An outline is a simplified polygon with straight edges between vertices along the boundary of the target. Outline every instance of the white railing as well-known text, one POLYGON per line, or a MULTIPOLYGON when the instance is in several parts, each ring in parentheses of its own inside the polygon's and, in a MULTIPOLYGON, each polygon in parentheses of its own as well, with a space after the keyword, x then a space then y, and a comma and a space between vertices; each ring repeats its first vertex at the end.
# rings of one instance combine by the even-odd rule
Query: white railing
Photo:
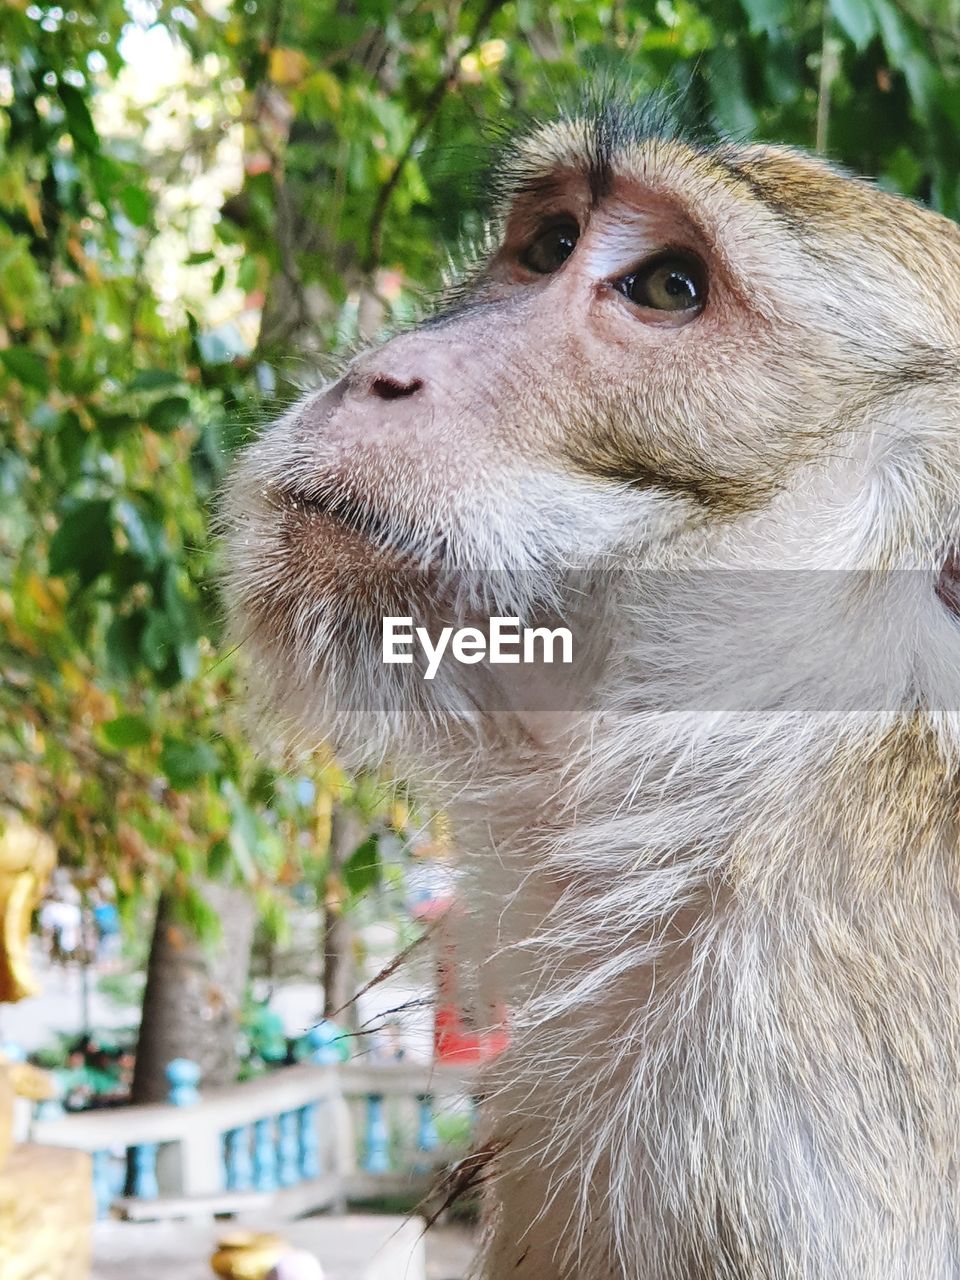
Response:
POLYGON ((474 1068, 418 1063, 374 1064, 352 1061, 345 1063, 290 1066, 245 1083, 197 1094, 195 1089, 173 1089, 176 1102, 91 1111, 34 1119, 31 1136, 34 1142, 86 1150, 93 1156, 95 1193, 99 1213, 140 1219, 237 1212, 266 1204, 293 1215, 384 1195, 425 1190, 440 1166, 465 1154, 473 1112, 474 1068), (443 1120, 458 1131, 460 1142, 442 1143, 443 1120))

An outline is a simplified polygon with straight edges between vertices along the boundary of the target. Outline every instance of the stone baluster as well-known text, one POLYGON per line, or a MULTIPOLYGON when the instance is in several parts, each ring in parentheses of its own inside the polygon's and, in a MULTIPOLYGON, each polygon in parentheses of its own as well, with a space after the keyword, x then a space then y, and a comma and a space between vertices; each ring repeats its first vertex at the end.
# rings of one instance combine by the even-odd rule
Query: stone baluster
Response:
POLYGON ((199 1083, 201 1075, 200 1067, 191 1060, 184 1058, 177 1058, 168 1063, 165 1072, 169 1087, 168 1100, 172 1105, 180 1107, 195 1104, 200 1101, 199 1083))
POLYGON ((256 1191, 275 1191, 278 1185, 278 1154, 275 1117, 267 1117, 256 1121, 254 1125, 254 1183, 256 1191))
POLYGON ((254 1175, 251 1151, 251 1129, 247 1126, 228 1131, 224 1138, 224 1180, 226 1189, 232 1191, 243 1191, 252 1190, 254 1183, 254 1175))
POLYGON ((300 1158, 297 1111, 288 1111, 280 1114, 277 1121, 278 1147, 278 1180, 281 1187, 294 1186, 300 1179, 300 1158))
POLYGON ((299 1145, 300 1177, 304 1180, 314 1179, 320 1175, 319 1140, 317 1128, 318 1112, 318 1104, 312 1103, 301 1108, 297 1113, 297 1122, 299 1145))
POLYGON ((363 1166, 364 1170, 369 1173, 379 1174, 388 1172, 390 1168, 389 1151, 389 1137, 383 1095, 369 1094, 366 1100, 366 1121, 363 1166))
POLYGON ((416 1144, 418 1152, 429 1153, 435 1150, 439 1143, 435 1120, 434 1103, 431 1095, 423 1094, 417 1096, 418 1112, 418 1123, 416 1144))
POLYGON ((107 1150, 99 1150, 92 1153, 92 1171, 94 1198, 97 1218, 103 1218, 107 1216, 115 1195, 114 1176, 112 1167, 112 1153, 107 1150))
POLYGON ((142 1143, 131 1148, 132 1158, 132 1181, 131 1192, 134 1197, 150 1200, 158 1198, 157 1163, 158 1145, 154 1143, 142 1143))
POLYGON ((111 1189, 111 1199, 122 1197, 125 1193, 127 1177, 127 1149, 115 1148, 110 1152, 109 1171, 109 1181, 111 1189))

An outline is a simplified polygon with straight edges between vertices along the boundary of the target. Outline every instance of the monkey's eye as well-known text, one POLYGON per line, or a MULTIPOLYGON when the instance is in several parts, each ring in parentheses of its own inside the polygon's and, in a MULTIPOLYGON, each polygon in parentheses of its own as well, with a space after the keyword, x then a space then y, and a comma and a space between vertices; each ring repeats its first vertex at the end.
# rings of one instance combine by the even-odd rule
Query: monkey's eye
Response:
POLYGON ((520 264, 538 274, 549 274, 558 270, 574 251, 579 237, 579 225, 572 219, 566 218, 549 224, 542 228, 534 239, 519 255, 520 264))
POLYGON ((692 256, 676 254, 658 256, 644 264, 634 272, 615 282, 614 286, 635 305, 660 311, 679 312, 700 310, 706 301, 706 278, 702 263, 692 256))

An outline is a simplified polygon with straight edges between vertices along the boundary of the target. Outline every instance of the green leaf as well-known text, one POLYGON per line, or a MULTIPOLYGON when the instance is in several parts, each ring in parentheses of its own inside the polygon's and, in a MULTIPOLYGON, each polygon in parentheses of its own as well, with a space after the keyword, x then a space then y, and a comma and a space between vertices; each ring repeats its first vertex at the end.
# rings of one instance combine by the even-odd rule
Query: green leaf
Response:
POLYGON ((262 848, 262 829, 250 807, 233 792, 233 812, 230 835, 232 862, 241 878, 249 884, 255 880, 257 869, 257 855, 262 848))
POLYGON ((207 901, 199 890, 192 884, 187 886, 176 902, 176 913, 196 934, 202 943, 212 946, 222 935, 222 924, 218 913, 207 901))
POLYGON ((177 790, 193 788, 206 776, 216 770, 219 758, 207 742, 199 741, 190 742, 166 734, 163 740, 160 760, 161 766, 171 785, 177 790))
POLYGON ((143 227, 149 222, 152 210, 150 197, 143 188, 128 184, 121 189, 119 196, 121 206, 129 221, 138 227, 143 227))
POLYGON ((232 853, 229 840, 224 837, 220 837, 211 844, 207 856, 207 873, 211 879, 222 879, 232 864, 232 853))
POLYGON ((746 76, 742 51, 737 47, 720 44, 708 56, 708 85, 713 107, 718 123, 724 132, 736 139, 749 137, 756 129, 756 115, 745 91, 746 76))
POLYGON ((128 414, 98 413, 96 417, 96 428, 106 448, 113 449, 126 433, 138 425, 138 420, 128 414))
POLYGON ((116 718, 104 724, 102 730, 105 739, 112 746, 119 749, 146 745, 152 740, 152 729, 143 717, 127 714, 116 718))
POLYGON ((72 85, 61 81, 58 90, 65 114, 68 128, 78 148, 90 152, 98 152, 100 148, 99 138, 85 97, 82 92, 72 85))
POLYGON ((830 0, 830 8, 838 25, 858 50, 864 49, 877 32, 877 23, 871 0, 830 0))
POLYGON ((791 16, 791 0, 740 0, 741 7, 747 16, 751 32, 772 34, 788 23, 791 16))
POLYGON ((41 358, 34 353, 18 346, 0 351, 0 358, 9 373, 24 385, 29 386, 45 394, 50 390, 50 382, 45 363, 41 358))
POLYGON ((377 833, 372 833, 361 844, 343 865, 343 880, 349 892, 356 897, 381 883, 382 867, 379 852, 379 841, 377 833))
POLYGON ((148 621, 141 639, 141 651, 144 659, 151 669, 158 672, 163 670, 170 661, 177 645, 177 637, 171 626, 165 613, 155 610, 150 612, 148 621))
POLYGON ((146 614, 139 610, 129 615, 116 616, 107 629, 105 640, 106 647, 107 667, 111 674, 124 678, 131 678, 139 668, 142 658, 141 642, 146 626, 146 614))
POLYGON ((128 384, 128 389, 133 392, 142 391, 150 391, 167 388, 178 385, 183 381, 181 375, 165 369, 146 369, 138 372, 128 384))
POLYGON ((114 546, 110 502, 105 500, 91 500, 77 506, 65 516, 51 541, 49 552, 49 568, 52 575, 62 575, 75 571, 83 583, 88 583, 108 569, 113 555, 114 546))
POLYGON ((182 590, 181 579, 185 579, 186 575, 180 571, 176 564, 170 563, 164 575, 162 593, 164 607, 172 629, 181 640, 196 636, 198 628, 197 610, 194 601, 182 590))
POLYGON ((244 293, 248 293, 255 288, 259 277, 259 266, 258 259, 252 255, 247 255, 241 262, 237 274, 237 285, 244 293))
POLYGON ((144 515, 133 502, 124 499, 117 502, 115 510, 117 520, 126 534, 131 552, 139 558, 148 569, 153 569, 160 563, 165 547, 164 529, 152 517, 144 515))
POLYGON ((175 429, 182 425, 189 414, 190 408, 188 400, 181 396, 175 396, 157 401, 150 409, 146 416, 147 424, 157 432, 164 433, 175 429))

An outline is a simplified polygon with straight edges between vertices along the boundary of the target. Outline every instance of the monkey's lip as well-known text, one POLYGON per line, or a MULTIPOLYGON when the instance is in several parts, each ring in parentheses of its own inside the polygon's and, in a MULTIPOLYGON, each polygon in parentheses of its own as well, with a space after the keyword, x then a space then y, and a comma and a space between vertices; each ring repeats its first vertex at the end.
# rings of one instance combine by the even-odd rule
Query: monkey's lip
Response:
POLYGON ((338 529, 363 541, 379 552, 396 560, 398 569, 440 570, 445 563, 447 551, 447 537, 437 530, 424 531, 415 527, 393 513, 388 513, 365 500, 322 492, 308 492, 284 488, 278 491, 285 505, 320 516, 338 529))

